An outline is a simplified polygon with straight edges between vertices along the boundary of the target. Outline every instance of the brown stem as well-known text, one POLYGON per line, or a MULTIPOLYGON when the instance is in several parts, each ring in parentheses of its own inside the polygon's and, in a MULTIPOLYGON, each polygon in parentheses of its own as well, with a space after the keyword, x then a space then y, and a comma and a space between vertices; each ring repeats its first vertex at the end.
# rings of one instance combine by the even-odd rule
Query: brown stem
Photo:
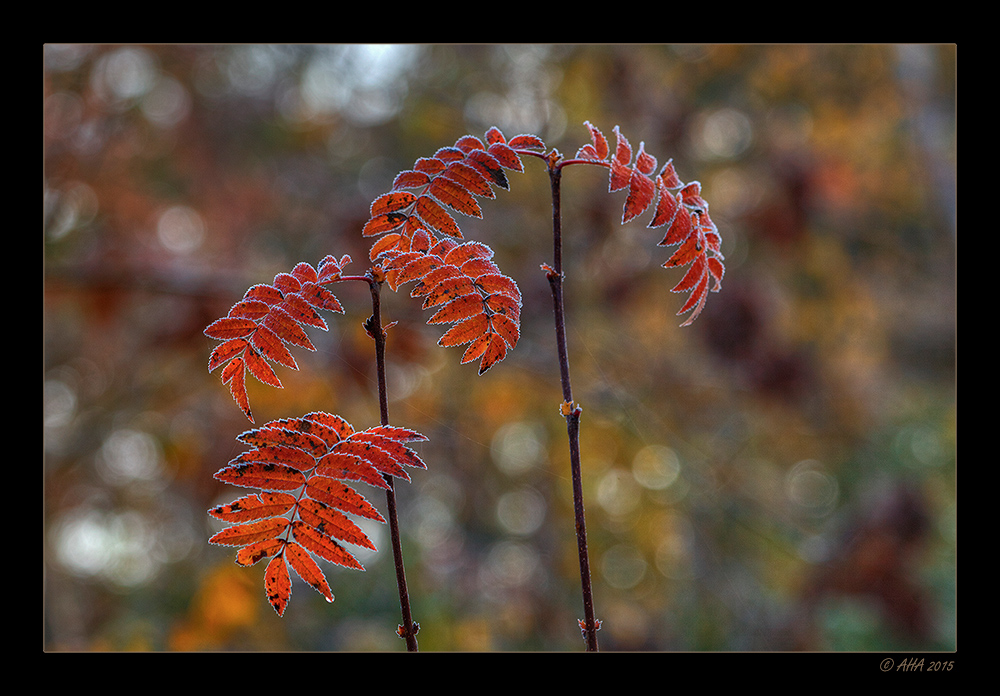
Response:
POLYGON ((558 165, 559 154, 554 150, 548 157, 548 167, 552 194, 554 254, 553 268, 546 267, 548 280, 553 297, 558 355, 564 402, 560 410, 566 419, 569 444, 579 562, 585 618, 580 624, 588 651, 598 651, 597 631, 600 625, 594 616, 593 600, 583 497, 579 439, 581 407, 573 401, 566 335, 563 290, 561 219, 561 169, 558 165))
MULTIPOLYGON (((412 618, 406 581, 398 523, 396 502, 392 476, 383 475, 389 487, 386 492, 388 518, 402 618, 402 622, 397 632, 406 642, 408 652, 418 652, 416 635, 420 627, 412 618)), ((385 332, 382 326, 380 312, 380 292, 382 283, 370 271, 366 278, 371 289, 373 312, 365 325, 375 344, 381 423, 384 426, 389 424, 385 366, 385 332)))

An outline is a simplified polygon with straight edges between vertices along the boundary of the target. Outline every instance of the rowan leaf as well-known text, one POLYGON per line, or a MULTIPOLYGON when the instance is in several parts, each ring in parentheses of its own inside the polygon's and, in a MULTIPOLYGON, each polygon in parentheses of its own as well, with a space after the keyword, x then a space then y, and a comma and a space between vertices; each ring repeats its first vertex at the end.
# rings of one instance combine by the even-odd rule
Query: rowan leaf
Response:
POLYGON ((282 517, 272 517, 272 518, 231 526, 221 530, 208 539, 210 543, 221 545, 242 546, 263 540, 274 539, 287 528, 289 521, 282 517))
POLYGON ((296 504, 296 498, 290 494, 264 491, 259 494, 250 494, 227 504, 218 506, 209 510, 209 514, 218 519, 228 522, 246 522, 287 513, 296 504))
POLYGON ((427 189, 427 193, 442 203, 461 213, 471 217, 482 218, 482 210, 470 192, 461 185, 447 178, 445 174, 434 179, 427 189))
POLYGON ((292 522, 292 532, 296 540, 309 551, 330 562, 346 567, 359 570, 364 570, 362 564, 340 544, 322 532, 300 520, 292 522))
POLYGON ((336 479, 316 474, 308 479, 305 491, 307 496, 312 499, 332 507, 336 507, 346 512, 380 522, 386 522, 381 514, 360 494, 350 487, 336 479))
POLYGON ((398 212, 411 206, 416 200, 416 196, 410 192, 404 191, 394 191, 382 195, 375 200, 371 205, 370 214, 374 216, 398 212))
POLYGON ((490 334, 489 342, 486 347, 480 364, 479 373, 481 375, 506 356, 507 350, 507 344, 503 337, 499 334, 490 334))
MULTIPOLYGON (((362 565, 342 544, 377 550, 368 535, 349 515, 385 523, 377 509, 344 481, 362 480, 380 488, 389 488, 385 474, 409 480, 405 467, 427 468, 418 454, 404 444, 428 439, 414 430, 391 425, 378 426, 359 432, 341 416, 319 411, 299 417, 275 420, 241 434, 237 440, 252 446, 215 474, 218 480, 260 491, 208 510, 210 516, 233 524, 211 536, 211 543, 240 547, 235 559, 240 566, 251 566, 265 558, 270 558, 265 574, 265 596, 279 614, 283 613, 292 592, 287 566, 330 601, 334 598, 316 558, 363 571, 362 565)), ((309 271, 300 269, 306 278, 309 271)))
POLYGON ((502 314, 496 314, 492 316, 491 321, 494 331, 501 336, 506 342, 509 349, 513 349, 517 344, 520 334, 518 326, 513 320, 502 314))
POLYGON ((282 385, 274 371, 270 366, 253 348, 245 351, 243 355, 247 369, 261 382, 277 388, 282 388, 282 385))
POLYGON ((241 566, 246 567, 252 566, 264 558, 271 557, 281 552, 287 543, 285 540, 274 538, 253 543, 243 547, 237 552, 236 563, 241 566))
POLYGON ((451 163, 435 181, 449 181, 472 194, 491 199, 496 198, 490 183, 496 183, 493 178, 500 178, 501 182, 506 182, 506 177, 499 163, 490 155, 482 150, 475 150, 467 155, 466 159, 451 163))
POLYGON ((272 361, 298 371, 297 363, 278 335, 268 327, 259 326, 251 338, 251 343, 259 352, 272 361))
POLYGON ((218 345, 212 352, 209 359, 208 368, 210 373, 234 357, 241 354, 249 344, 244 338, 229 339, 223 343, 218 345))
POLYGON ((398 174, 392 185, 392 189, 420 188, 427 185, 430 181, 430 176, 425 172, 410 170, 401 172, 398 174))
POLYGON ((299 505, 298 512, 299 518, 322 533, 345 542, 373 550, 377 550, 367 535, 353 522, 345 515, 332 506, 310 498, 304 498, 299 505))
POLYGON ((347 255, 337 258, 327 254, 317 267, 305 262, 298 262, 289 273, 276 273, 272 284, 257 284, 249 288, 242 299, 232 306, 228 315, 211 323, 203 332, 208 336, 224 342, 213 349, 208 362, 209 372, 225 364, 221 377, 224 384, 228 384, 234 399, 252 422, 244 372, 248 371, 264 384, 281 388, 281 381, 267 361, 295 369, 299 369, 286 344, 314 351, 314 347, 304 327, 311 327, 329 330, 318 309, 343 313, 343 308, 336 296, 322 285, 340 279, 343 267, 352 260, 347 255))
POLYGON ((336 452, 331 452, 323 457, 319 462, 316 469, 317 474, 342 480, 363 482, 372 486, 389 490, 389 485, 379 472, 371 463, 352 454, 336 452))
POLYGON ((244 337, 248 336, 256 330, 257 324, 254 320, 242 317, 231 317, 227 316, 219 319, 210 324, 204 331, 204 334, 209 337, 221 340, 225 340, 244 337))
POLYGON ((288 543, 285 548, 285 555, 289 564, 299 577, 325 597, 328 602, 333 602, 334 598, 323 572, 306 550, 296 543, 288 543))
POLYGON ((439 339, 438 344, 444 347, 449 347, 461 345, 473 341, 478 337, 484 334, 490 327, 490 318, 484 313, 478 314, 458 323, 452 327, 439 339))
POLYGON ((422 195, 415 204, 414 212, 426 225, 437 232, 456 238, 462 238, 462 234, 453 217, 448 213, 436 202, 427 195, 422 195))
POLYGON ((450 323, 462 320, 483 312, 483 297, 476 291, 451 300, 427 320, 427 324, 450 323))
POLYGON ((268 600, 278 615, 282 617, 291 595, 291 581, 283 555, 277 555, 271 559, 266 569, 264 579, 265 594, 268 600))

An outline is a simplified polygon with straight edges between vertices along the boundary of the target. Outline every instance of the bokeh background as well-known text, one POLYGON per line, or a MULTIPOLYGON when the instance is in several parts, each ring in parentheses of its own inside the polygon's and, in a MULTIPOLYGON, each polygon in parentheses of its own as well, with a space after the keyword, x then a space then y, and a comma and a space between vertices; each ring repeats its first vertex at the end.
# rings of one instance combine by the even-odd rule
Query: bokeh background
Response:
MULTIPOLYGON (((373 530, 380 554, 362 555, 364 574, 325 566, 336 600, 332 605, 298 582, 284 618, 278 618, 263 597, 263 565, 239 569, 233 549, 205 543, 217 527, 204 511, 246 493, 211 477, 243 448, 234 438, 250 426, 206 361, 214 343, 201 333, 251 286, 303 262, 349 253, 362 274, 371 242, 359 236, 371 201, 417 158, 496 124, 507 136, 533 132, 568 156, 588 141, 587 119, 612 139, 614 126, 663 162, 672 157, 683 181, 699 180, 723 236, 728 275, 693 327, 678 329, 684 296, 669 292, 684 272, 659 267, 669 254, 645 217, 621 227, 624 192, 608 195, 605 169, 573 166, 563 176, 570 353, 576 400, 583 404, 582 451, 595 596, 602 650, 777 651, 952 650, 956 648, 956 47, 952 45, 393 45, 48 45, 43 48, 44 429, 43 644, 46 651, 402 650, 394 576, 385 529, 373 530)), ((551 261, 549 187, 542 163, 527 157, 526 170, 484 207, 484 220, 462 220, 465 236, 488 243, 524 293, 521 344, 484 377, 436 342, 440 334, 406 292, 383 291, 384 319, 393 322, 388 348, 391 421, 429 436, 418 448, 429 469, 397 487, 410 592, 423 651, 582 651, 577 619, 582 617, 565 434, 547 283, 538 265, 551 261)), ((371 310, 367 287, 358 283, 332 286, 348 312, 330 318, 330 332, 311 331, 316 353, 296 352, 300 372, 278 368, 285 389, 249 386, 257 423, 326 409, 363 428, 378 423, 372 347, 361 326, 371 310)))

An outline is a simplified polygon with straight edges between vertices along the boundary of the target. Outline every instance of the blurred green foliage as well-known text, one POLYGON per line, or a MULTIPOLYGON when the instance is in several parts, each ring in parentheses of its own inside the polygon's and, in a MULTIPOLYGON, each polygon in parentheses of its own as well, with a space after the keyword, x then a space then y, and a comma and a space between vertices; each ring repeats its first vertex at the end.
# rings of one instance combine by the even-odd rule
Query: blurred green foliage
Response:
MULTIPOLYGON (((623 194, 608 195, 605 170, 574 166, 562 177, 570 353, 576 399, 583 405, 582 447, 590 545, 602 650, 955 650, 956 448, 955 138, 956 48, 951 45, 523 45, 289 46, 47 45, 44 50, 44 645, 47 650, 403 650, 391 557, 384 529, 365 573, 330 569, 333 605, 300 584, 282 620, 265 603, 261 567, 236 568, 232 551, 205 543, 214 529, 206 509, 239 496, 211 476, 242 449, 234 438, 250 426, 206 363, 212 343, 200 333, 249 288, 300 262, 349 253, 363 273, 370 241, 359 237, 371 201, 417 158, 496 124, 507 136, 533 132, 568 156, 589 140, 585 119, 610 134, 614 126, 663 162, 672 157, 682 180, 700 180, 725 244, 727 278, 693 327, 678 329, 682 296, 668 292, 682 273, 658 267, 668 257, 644 219, 620 226, 623 194)), ((430 436, 418 450, 429 468, 398 490, 411 598, 422 651, 583 650, 576 619, 582 617, 566 445, 547 283, 538 266, 551 256, 549 190, 542 165, 526 160, 526 170, 462 230, 489 245, 524 293, 521 344, 483 378, 436 342, 438 334, 407 292, 382 294, 389 344, 390 420, 430 436)), ((366 288, 336 287, 347 316, 332 318, 330 332, 310 332, 319 350, 298 357, 301 372, 280 371, 285 390, 250 385, 257 422, 326 409, 363 428, 378 423, 372 347, 360 325, 371 312, 366 288)))

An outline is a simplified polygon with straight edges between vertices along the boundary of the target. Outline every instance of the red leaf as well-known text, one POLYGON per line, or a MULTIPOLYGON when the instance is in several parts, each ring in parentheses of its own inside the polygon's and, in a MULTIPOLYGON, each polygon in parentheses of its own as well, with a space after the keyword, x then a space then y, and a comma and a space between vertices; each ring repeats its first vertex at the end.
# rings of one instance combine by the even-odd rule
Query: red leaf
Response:
POLYGON ((209 373, 232 358, 242 353, 249 344, 246 340, 242 338, 231 339, 217 346, 210 355, 208 366, 209 373))
POLYGON ((343 480, 349 480, 360 481, 379 488, 389 489, 389 485, 376 469, 369 463, 351 454, 332 452, 321 459, 316 469, 317 474, 343 480))
POLYGON ((706 255, 700 255, 695 260, 681 281, 671 289, 672 292, 685 292, 694 288, 706 273, 708 264, 706 255))
POLYGON ((476 279, 483 275, 499 273, 499 269, 495 263, 488 259, 480 258, 468 260, 461 267, 462 272, 471 278, 476 279))
POLYGON ((373 217, 385 214, 396 213, 409 207, 416 201, 416 196, 410 192, 402 191, 395 191, 382 195, 373 202, 370 209, 370 216, 373 217))
POLYGON ((427 309, 450 302, 458 297, 478 293, 472 280, 466 276, 461 274, 446 278, 425 293, 425 298, 422 305, 422 309, 427 309))
POLYGON ((304 348, 311 351, 316 350, 305 331, 295 319, 282 309, 278 307, 273 307, 260 326, 271 330, 274 334, 284 342, 304 348))
POLYGON ((629 190, 623 213, 622 224, 626 223, 643 213, 652 203, 656 191, 653 181, 637 170, 633 170, 630 177, 629 190))
POLYGON ((502 181, 506 182, 506 178, 499 164, 492 156, 485 152, 477 150, 469 155, 466 160, 450 164, 441 175, 439 179, 452 182, 471 193, 491 199, 496 197, 489 183, 497 171, 502 178, 502 181), (492 167, 486 167, 490 162, 494 163, 492 167))
POLYGON ((425 173, 431 176, 438 174, 445 169, 446 165, 441 159, 433 158, 419 158, 414 165, 414 170, 425 173))
POLYGON ((301 282, 293 275, 289 273, 278 273, 275 277, 272 285, 284 294, 298 292, 301 288, 301 282))
POLYGON ((375 242, 369 253, 369 259, 373 261, 380 255, 386 252, 396 249, 398 244, 403 238, 401 234, 397 233, 392 233, 384 236, 375 242))
POLYGON ((521 293, 515 282, 509 277, 499 274, 486 274, 478 276, 475 280, 475 284, 488 294, 501 293, 516 300, 520 303, 522 299, 521 293))
POLYGON ((253 333, 257 327, 257 323, 251 319, 236 317, 224 317, 215 321, 204 330, 204 334, 209 337, 222 340, 245 337, 253 333))
POLYGON ((295 490, 305 483, 306 479, 303 473, 291 467, 279 464, 256 462, 252 462, 245 464, 237 464, 224 468, 214 475, 217 480, 248 488, 256 488, 264 490, 281 491, 295 490))
POLYGON ((230 526, 216 533, 209 539, 210 543, 221 545, 242 546, 252 543, 277 537, 288 527, 289 521, 282 517, 274 517, 267 519, 230 526))
POLYGON ((520 301, 510 297, 501 293, 496 293, 488 297, 485 302, 487 307, 492 310, 495 316, 503 315, 507 318, 515 323, 519 321, 521 305, 520 301))
MULTIPOLYGON (((308 283, 304 285, 298 296, 313 307, 339 313, 344 313, 344 309, 338 299, 327 289, 317 284, 308 283)), ((321 328, 327 328, 324 321, 321 328)))
POLYGON ((345 484, 336 479, 320 475, 310 477, 306 486, 306 495, 310 498, 328 505, 356 515, 381 522, 385 521, 378 511, 361 495, 345 484))
POLYGON ((253 462, 269 463, 285 465, 302 472, 308 471, 316 466, 316 459, 309 453, 297 447, 281 444, 271 444, 252 449, 237 456, 231 463, 246 464, 253 462))
POLYGON ((663 265, 666 268, 686 265, 694 260, 699 254, 703 253, 703 249, 699 244, 699 239, 697 234, 692 234, 663 265))
POLYGON ((404 442, 427 441, 427 437, 415 431, 405 428, 386 425, 388 426, 376 426, 368 429, 357 434, 359 435, 368 433, 383 436, 398 442, 404 442))
POLYGON ((415 279, 422 278, 432 271, 442 266, 443 262, 438 257, 427 254, 422 254, 408 263, 402 268, 396 278, 396 282, 400 285, 415 279))
POLYGON ((460 345, 471 342, 488 331, 490 327, 489 318, 486 314, 478 314, 451 327, 438 341, 438 345, 448 347, 460 345))
POLYGON ((266 357, 274 362, 296 370, 298 369, 297 364, 291 354, 276 334, 267 327, 260 326, 251 338, 252 345, 266 357))
POLYGON ((470 343, 463 355, 461 360, 461 364, 465 364, 480 359, 489 347, 494 334, 488 331, 483 333, 477 338, 470 343))
POLYGON ((630 183, 632 171, 627 165, 623 165, 617 159, 611 159, 610 165, 609 192, 614 192, 626 188, 630 183))
POLYGON ((318 281, 318 275, 316 270, 311 264, 304 262, 299 262, 290 273, 299 280, 303 284, 308 282, 315 283, 318 281))
POLYGON ((323 595, 328 602, 333 602, 334 599, 323 572, 306 550, 297 544, 289 542, 285 549, 285 555, 289 564, 300 578, 323 595))
POLYGON ((442 147, 437 150, 433 157, 446 163, 458 161, 464 158, 465 154, 462 150, 456 147, 442 147))
POLYGON ((299 520, 292 523, 292 527, 295 538, 301 545, 313 553, 330 562, 350 568, 364 570, 363 566, 341 545, 321 532, 299 520))
POLYGON ((266 361, 254 350, 251 349, 244 352, 244 358, 247 369, 262 383, 278 388, 282 388, 282 385, 274 371, 266 361))
POLYGON ((431 229, 446 235, 457 238, 462 238, 462 234, 455 220, 437 203, 427 196, 421 196, 415 204, 415 214, 431 229))
POLYGON ((717 293, 721 288, 721 282, 725 272, 724 266, 720 260, 711 256, 708 260, 709 270, 715 281, 715 286, 711 289, 717 293))
POLYGON ((461 244, 452 249, 443 257, 446 262, 454 266, 460 267, 466 262, 473 259, 489 259, 493 257, 494 253, 492 249, 486 245, 478 242, 470 241, 461 244))
POLYGON ((430 182, 430 178, 427 173, 409 170, 400 172, 397 176, 392 185, 392 189, 417 188, 422 187, 430 182))
POLYGON ((657 162, 655 157, 645 152, 644 146, 644 142, 641 142, 636 158, 635 169, 647 177, 651 177, 656 168, 657 162))
POLYGON ((329 295, 336 303, 336 298, 327 290, 311 282, 306 282, 298 293, 287 294, 280 306, 276 308, 281 310, 296 322, 328 331, 328 326, 312 305, 306 300, 304 294, 309 290, 311 298, 317 296, 316 290, 321 290, 329 295))
POLYGON ((491 126, 485 134, 486 142, 491 145, 498 143, 505 143, 506 141, 504 136, 500 130, 495 126, 491 126))
POLYGON ((232 317, 246 318, 257 321, 267 314, 269 310, 269 305, 259 300, 241 300, 234 305, 229 311, 227 316, 232 317))
POLYGON ((373 550, 377 549, 363 530, 343 514, 334 508, 316 500, 305 498, 300 503, 298 513, 300 518, 306 523, 326 535, 339 540, 373 550))
POLYGON ((394 461, 401 465, 424 469, 428 468, 414 451, 401 442, 385 435, 387 430, 403 430, 401 429, 379 429, 375 428, 357 433, 352 437, 352 441, 370 443, 389 454, 394 461))
POLYGON ((499 314, 495 314, 491 319, 493 329, 504 338, 510 349, 515 348, 519 338, 519 329, 516 323, 505 315, 499 314))
POLYGON ((379 472, 410 481, 409 476, 388 452, 372 444, 353 437, 350 439, 337 444, 333 452, 322 459, 326 463, 332 461, 330 457, 335 455, 355 457, 367 463, 379 472))
POLYGON ((324 412, 312 412, 303 416, 303 419, 314 423, 335 433, 341 439, 346 439, 356 431, 351 424, 342 417, 324 412))
POLYGON ((242 548, 237 552, 236 563, 241 566, 246 567, 252 566, 264 558, 273 556, 281 552, 287 542, 282 539, 269 539, 250 544, 242 548))
MULTIPOLYGON (((509 182, 503 169, 503 165, 495 155, 481 150, 476 150, 471 152, 467 156, 467 160, 469 164, 489 181, 495 185, 509 191, 509 182)), ((482 193, 487 198, 495 198, 495 194, 487 187, 488 193, 482 193)))
POLYGON ((683 184, 677 175, 673 163, 672 159, 665 163, 658 177, 664 184, 667 188, 672 189, 681 188, 683 184))
POLYGON ((589 129, 593 145, 594 158, 601 161, 607 159, 609 152, 608 144, 606 139, 599 129, 594 126, 587 120, 584 125, 589 129))
POLYGON ((482 296, 477 292, 473 292, 466 295, 461 296, 449 302, 427 320, 427 324, 446 323, 451 323, 471 317, 484 311, 482 296))
POLYGON ((249 400, 245 384, 245 365, 243 357, 236 357, 225 367, 221 375, 222 381, 228 384, 232 395, 235 401, 251 422, 253 422, 252 416, 249 404, 249 400))
POLYGON ((284 557, 279 555, 271 559, 266 569, 264 579, 265 593, 269 602, 279 616, 282 616, 291 595, 291 583, 284 557))
POLYGON ((523 164, 519 156, 509 145, 502 143, 492 143, 488 150, 489 154, 504 168, 519 172, 523 172, 523 164))
POLYGON ((691 324, 703 309, 707 295, 708 274, 704 274, 700 280, 697 286, 690 296, 688 300, 677 314, 681 315, 693 308, 694 310, 691 316, 680 326, 686 326, 691 324))
POLYGON ((662 178, 658 177, 656 181, 659 194, 659 199, 654 216, 648 225, 649 228, 657 228, 666 225, 672 224, 680 207, 679 197, 670 192, 662 178))
POLYGON ((295 497, 285 493, 269 492, 263 492, 259 494, 251 494, 240 498, 230 503, 210 509, 208 513, 218 519, 228 522, 245 522, 283 514, 289 511, 296 502, 295 497))
POLYGON ((402 213, 396 212, 391 213, 378 214, 367 221, 362 230, 362 236, 376 236, 396 229, 403 225, 407 220, 408 216, 402 213))
POLYGON ((688 184, 680 191, 681 198, 685 205, 700 212, 706 212, 708 209, 708 204, 701 196, 701 186, 699 182, 695 181, 688 184))
POLYGON ((483 150, 486 148, 479 139, 471 135, 464 135, 456 142, 455 147, 467 154, 474 150, 483 150))
POLYGON ((507 343, 500 334, 492 334, 489 343, 484 351, 482 359, 480 363, 479 374, 483 374, 498 362, 502 361, 506 355, 507 349, 507 343))
POLYGON ((663 240, 657 244, 663 246, 669 246, 677 244, 687 239, 692 235, 693 229, 693 223, 691 214, 684 206, 679 206, 671 224, 663 240))
MULTIPOLYGON (((432 294, 446 281, 457 278, 467 279, 459 269, 449 264, 441 266, 426 274, 411 290, 410 296, 415 298, 432 294)), ((434 301, 429 307, 439 303, 434 301)), ((459 294, 464 294, 468 291, 463 291, 459 294)), ((463 281, 456 281, 457 284, 463 281)))
POLYGON ((508 144, 511 148, 518 149, 545 149, 545 144, 538 136, 527 134, 516 136, 509 141, 508 144))
POLYGON ((329 450, 329 446, 320 436, 301 429, 300 423, 306 422, 299 419, 283 419, 270 422, 261 428, 242 433, 237 439, 253 447, 284 446, 295 448, 303 451, 314 457, 322 456, 329 450))

